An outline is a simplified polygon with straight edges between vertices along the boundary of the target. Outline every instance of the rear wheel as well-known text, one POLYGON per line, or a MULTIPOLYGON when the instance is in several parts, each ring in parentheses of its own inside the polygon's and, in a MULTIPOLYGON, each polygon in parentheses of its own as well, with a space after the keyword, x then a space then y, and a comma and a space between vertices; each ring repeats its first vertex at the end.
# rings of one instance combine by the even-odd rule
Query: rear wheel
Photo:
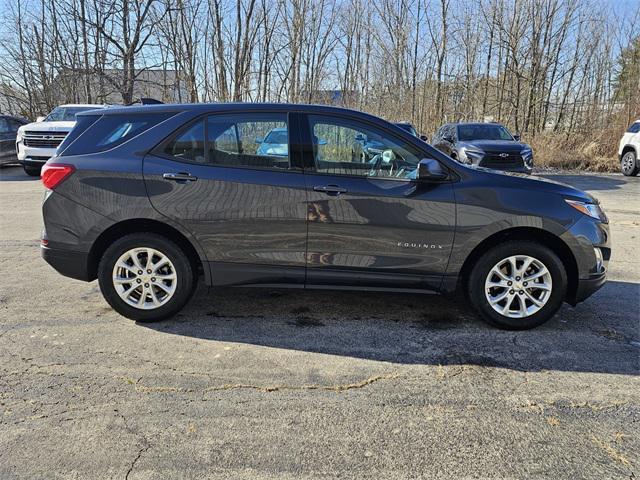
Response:
POLYGON ((26 165, 23 167, 26 174, 30 176, 37 177, 39 177, 41 173, 41 167, 37 167, 27 166, 26 165))
POLYGON ((478 260, 471 273, 468 286, 468 293, 472 303, 483 319, 493 325, 504 329, 517 330, 529 329, 540 325, 550 319, 557 311, 564 301, 567 285, 567 276, 563 263, 553 251, 541 244, 525 241, 510 241, 495 246, 478 260))
POLYGON ((196 281, 193 268, 187 256, 179 246, 166 238, 156 234, 136 233, 124 237, 112 244, 105 252, 100 262, 98 272, 99 285, 105 299, 120 314, 133 320, 144 322, 158 321, 175 315, 188 301, 194 289, 196 281))
POLYGON ((640 170, 636 156, 635 151, 627 151, 623 156, 621 160, 621 167, 622 173, 626 176, 636 176, 640 170))

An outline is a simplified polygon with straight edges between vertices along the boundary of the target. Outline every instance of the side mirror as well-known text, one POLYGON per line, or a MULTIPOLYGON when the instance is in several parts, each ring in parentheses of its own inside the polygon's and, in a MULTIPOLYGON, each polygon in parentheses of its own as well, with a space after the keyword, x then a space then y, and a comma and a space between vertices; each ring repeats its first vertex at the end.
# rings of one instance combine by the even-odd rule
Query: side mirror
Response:
POLYGON ((255 143, 258 144, 259 144, 263 143, 264 139, 263 137, 258 137, 255 139, 255 143))
POLYGON ((515 133, 517 134, 513 135, 514 140, 519 141, 521 140, 521 135, 519 133, 515 133))
POLYGON ((419 137, 422 141, 426 142, 430 141, 429 140, 428 136, 424 135, 420 135, 419 137))
POLYGON ((443 180, 447 178, 447 173, 443 169, 440 163, 433 159, 424 158, 419 162, 418 167, 418 173, 417 178, 420 180, 427 180, 436 181, 443 180))
POLYGON ((45 117, 43 116, 39 116, 38 118, 37 116, 36 122, 39 123, 44 121, 45 119, 45 117))
POLYGON ((317 144, 320 145, 327 145, 328 141, 322 138, 319 138, 317 144))

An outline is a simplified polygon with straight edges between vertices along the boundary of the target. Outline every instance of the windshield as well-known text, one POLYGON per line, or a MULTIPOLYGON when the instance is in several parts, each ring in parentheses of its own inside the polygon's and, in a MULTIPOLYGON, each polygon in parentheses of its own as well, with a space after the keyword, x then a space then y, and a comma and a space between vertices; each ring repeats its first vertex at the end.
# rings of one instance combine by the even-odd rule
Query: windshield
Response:
POLYGON ((287 131, 285 130, 283 131, 271 131, 264 140, 264 143, 275 144, 288 144, 288 138, 287 131))
POLYGON ((513 138, 506 128, 500 125, 492 124, 476 124, 472 125, 458 125, 458 137, 460 141, 485 140, 505 140, 510 141, 514 140, 513 138))
POLYGON ((46 117, 44 121, 50 122, 61 121, 76 121, 76 114, 84 111, 93 110, 100 107, 94 106, 88 107, 57 107, 46 117))

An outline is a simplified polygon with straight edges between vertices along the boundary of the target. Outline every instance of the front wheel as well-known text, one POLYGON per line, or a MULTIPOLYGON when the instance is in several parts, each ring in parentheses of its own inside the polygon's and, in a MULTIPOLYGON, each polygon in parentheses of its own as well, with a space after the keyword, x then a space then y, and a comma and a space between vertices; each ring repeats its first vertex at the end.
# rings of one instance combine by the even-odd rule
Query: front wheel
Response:
POLYGON ((471 302, 482 318, 489 323, 500 328, 512 330, 523 330, 533 328, 542 324, 548 320, 558 311, 564 300, 567 287, 567 275, 563 263, 552 250, 538 243, 525 241, 509 241, 493 247, 478 260, 469 277, 468 292, 471 302))
POLYGON ((627 151, 623 156, 621 160, 621 167, 622 173, 626 176, 636 176, 640 170, 636 156, 635 151, 627 151))
POLYGON ((100 262, 98 272, 99 285, 105 299, 120 314, 130 319, 142 322, 158 321, 175 315, 188 301, 194 289, 196 281, 192 265, 184 251, 175 243, 160 235, 148 233, 134 233, 117 240, 106 250, 100 262))

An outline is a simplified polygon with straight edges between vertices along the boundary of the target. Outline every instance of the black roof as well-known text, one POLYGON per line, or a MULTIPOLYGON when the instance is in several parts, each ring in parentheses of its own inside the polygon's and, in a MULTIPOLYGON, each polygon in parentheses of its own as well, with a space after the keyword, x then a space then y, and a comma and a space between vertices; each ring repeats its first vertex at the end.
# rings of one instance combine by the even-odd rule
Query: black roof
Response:
POLYGON ((146 113, 183 112, 223 112, 274 111, 295 111, 311 113, 357 114, 359 116, 366 116, 380 121, 378 117, 359 111, 351 109, 326 105, 308 104, 282 103, 244 103, 222 102, 220 103, 165 104, 147 105, 117 106, 109 107, 105 109, 93 110, 79 113, 80 116, 89 115, 114 115, 146 113))

